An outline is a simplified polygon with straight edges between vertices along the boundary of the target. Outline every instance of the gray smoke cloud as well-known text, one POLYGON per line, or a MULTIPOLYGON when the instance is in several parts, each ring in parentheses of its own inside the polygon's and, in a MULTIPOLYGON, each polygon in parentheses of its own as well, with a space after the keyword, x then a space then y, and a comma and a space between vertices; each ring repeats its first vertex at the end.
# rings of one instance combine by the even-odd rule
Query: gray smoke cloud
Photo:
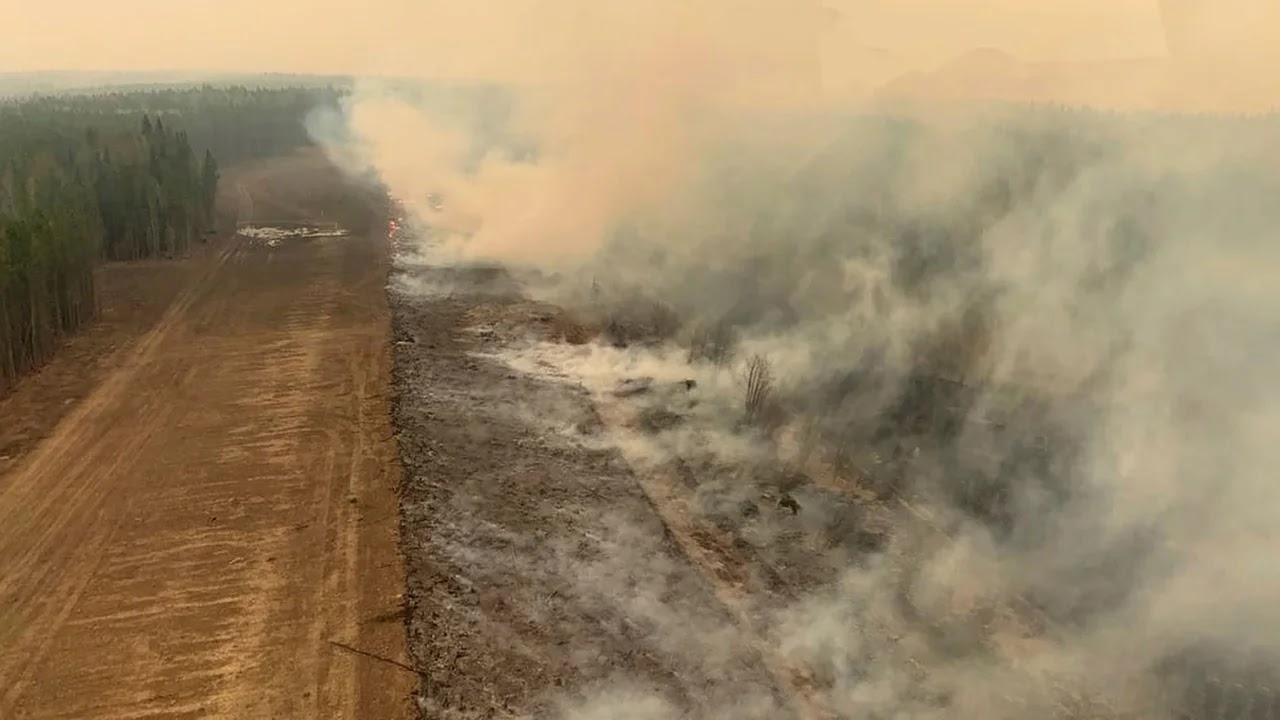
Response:
MULTIPOLYGON (((691 373, 679 344, 698 328, 724 325, 739 337, 738 361, 756 353, 768 358, 792 426, 812 421, 824 447, 844 447, 855 457, 895 455, 893 490, 928 509, 949 540, 904 527, 871 564, 825 548, 805 551, 829 574, 804 596, 754 609, 781 655, 821 676, 825 704, 840 717, 1094 717, 1064 701, 1059 682, 1147 718, 1163 711, 1145 696, 1167 668, 1199 652, 1242 667, 1280 657, 1279 485, 1280 389, 1271 381, 1280 347, 1280 243, 1279 125, 1274 117, 1182 116, 1059 109, 837 106, 805 90, 804 41, 779 41, 809 21, 781 4, 760 2, 735 26, 715 2, 686 9, 594 6, 591 27, 606 27, 577 53, 522 56, 534 81, 498 88, 447 89, 415 84, 361 86, 340 117, 316 118, 316 131, 352 172, 374 172, 430 229, 433 258, 494 260, 559 278, 533 290, 592 319, 639 298, 668 306, 684 328, 664 349, 566 351, 556 361, 600 393, 636 371, 672 379, 691 373), (962 605, 992 611, 1031 603, 1047 626, 1020 638, 1001 638, 996 620, 966 620, 954 628, 986 638, 946 644, 933 632, 962 605)), ((701 368, 702 423, 722 430, 630 451, 652 461, 698 448, 730 463, 751 455, 730 440, 739 387, 723 370, 701 368)), ((670 717, 666 701, 620 685, 566 709, 566 717, 670 717)), ((545 28, 548 46, 586 21, 557 15, 545 28)), ((657 624, 685 644, 701 630, 672 616, 657 624)), ((785 544, 780 529, 761 526, 760 544, 785 544)), ((703 490, 729 494, 731 481, 703 490)))

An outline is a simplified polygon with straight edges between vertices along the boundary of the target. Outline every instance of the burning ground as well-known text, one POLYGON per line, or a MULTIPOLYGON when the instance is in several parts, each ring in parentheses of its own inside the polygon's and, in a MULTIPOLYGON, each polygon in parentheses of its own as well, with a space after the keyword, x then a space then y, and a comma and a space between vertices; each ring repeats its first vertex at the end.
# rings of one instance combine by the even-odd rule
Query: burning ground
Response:
POLYGON ((973 413, 975 389, 925 374, 895 379, 856 377, 826 392, 846 400, 898 389, 895 404, 878 403, 875 418, 859 417, 859 442, 849 442, 847 418, 811 411, 764 355, 746 355, 728 330, 677 330, 661 304, 601 301, 597 312, 573 312, 533 299, 546 279, 482 265, 432 265, 405 251, 395 277, 397 425, 408 476, 404 505, 412 645, 424 678, 420 699, 426 717, 834 718, 896 713, 911 717, 1150 717, 1177 712, 1186 717, 1272 717, 1273 683, 1265 656, 1185 645, 1150 665, 1144 657, 1107 675, 1097 673, 1075 633, 1119 602, 1111 576, 1081 578, 1076 595, 1058 596, 1013 583, 1005 556, 1017 518, 1009 517, 1011 485, 1020 476, 1046 477, 1071 454, 1052 412, 1027 401, 973 413), (937 496, 938 471, 966 481, 937 496), (998 437, 973 440, 975 426, 998 437))
POLYGON ((1094 115, 1035 114, 966 130, 861 119, 815 154, 758 144, 729 164, 713 158, 685 197, 619 225, 580 265, 468 262, 467 237, 436 208, 414 219, 429 231, 402 241, 396 274, 398 424, 410 478, 405 506, 415 648, 428 677, 422 695, 428 716, 707 717, 1274 717, 1276 710, 1273 607, 1267 431, 1277 406, 1263 379, 1276 342, 1264 323, 1276 300, 1252 271, 1276 266, 1267 244, 1269 178, 1249 154, 1273 146, 1266 123, 1201 120, 1102 121, 1094 115), (1176 137, 1198 137, 1197 152, 1165 158, 1176 137))
POLYGON ((609 444, 588 392, 561 380, 522 373, 485 354, 504 349, 511 340, 486 321, 495 318, 522 321, 532 330, 555 324, 556 310, 526 303, 506 288, 502 271, 421 268, 403 271, 396 286, 395 419, 408 476, 402 501, 405 550, 409 568, 409 627, 414 657, 424 674, 420 702, 425 717, 496 717, 588 711, 575 703, 620 702, 648 715, 701 710, 729 717, 773 717, 778 693, 750 640, 742 635, 653 509, 626 460, 609 444), (713 647, 679 633, 679 623, 694 623, 718 639, 713 647), (453 292, 403 292, 407 282, 451 285, 453 292))
MULTIPOLYGON (((516 59, 531 81, 497 89, 364 82, 337 113, 317 114, 311 127, 334 159, 402 199, 413 232, 397 240, 400 435, 411 477, 406 508, 416 647, 428 675, 427 712, 554 716, 1036 718, 1040 717, 1274 717, 1280 635, 1276 523, 1280 393, 1271 379, 1280 353, 1277 247, 1280 140, 1275 116, 1180 116, 1055 108, 846 105, 807 95, 800 79, 744 71, 764 64, 784 72, 800 48, 782 41, 794 4, 768 0, 744 15, 728 3, 631 5, 567 2, 528 17, 528 33, 590 40, 562 54, 516 59)), ((456 17, 459 34, 491 27, 456 17)))

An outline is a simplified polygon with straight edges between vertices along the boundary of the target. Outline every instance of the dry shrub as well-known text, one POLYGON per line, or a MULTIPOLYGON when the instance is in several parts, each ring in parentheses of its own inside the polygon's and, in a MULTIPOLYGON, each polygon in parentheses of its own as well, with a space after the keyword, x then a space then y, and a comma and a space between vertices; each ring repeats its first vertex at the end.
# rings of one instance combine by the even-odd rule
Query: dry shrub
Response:
POLYGON ((665 408, 649 407, 640 412, 636 419, 636 424, 640 429, 649 434, 656 434, 673 428, 679 425, 684 421, 684 417, 665 408))
POLYGON ((468 327, 503 334, 515 334, 531 330, 536 336, 551 342, 562 342, 574 345, 585 344, 598 334, 598 329, 571 313, 550 305, 495 301, 477 304, 466 311, 464 316, 468 327))
POLYGON ((827 460, 831 472, 841 481, 850 482, 865 490, 872 490, 877 496, 881 496, 881 482, 871 475, 857 463, 853 449, 860 443, 849 440, 837 440, 829 447, 827 460))
POLYGON ((654 336, 660 343, 671 339, 679 332, 681 325, 678 314, 670 306, 655 300, 649 307, 649 317, 654 336))
POLYGON ((490 327, 508 324, 512 310, 509 303, 482 302, 474 305, 466 310, 464 314, 464 319, 467 327, 490 327))
POLYGON ((599 334, 599 329, 581 321, 567 313, 557 313, 551 321, 551 332, 554 340, 572 345, 583 345, 589 342, 599 334))
POLYGON ((701 361, 705 361, 720 366, 727 364, 731 358, 737 341, 736 331, 727 321, 722 321, 701 326, 695 330, 690 339, 688 358, 690 364, 701 361))
POLYGON ((771 364, 767 357, 758 354, 752 356, 747 362, 743 374, 744 386, 744 424, 769 432, 775 431, 785 423, 785 413, 775 397, 775 379, 771 364))
POLYGON ((782 403, 772 397, 759 415, 755 423, 756 427, 766 434, 772 436, 781 430, 789 422, 789 417, 782 403))
POLYGON ((679 317, 671 307, 661 301, 639 298, 619 303, 613 307, 604 320, 602 334, 605 339, 616 347, 626 347, 637 344, 644 345, 656 345, 667 341, 677 334, 680 328, 679 317))
POLYGON ((821 425, 820 420, 816 415, 806 414, 798 423, 798 448, 795 461, 798 467, 805 467, 813 456, 814 451, 818 448, 821 441, 821 425))

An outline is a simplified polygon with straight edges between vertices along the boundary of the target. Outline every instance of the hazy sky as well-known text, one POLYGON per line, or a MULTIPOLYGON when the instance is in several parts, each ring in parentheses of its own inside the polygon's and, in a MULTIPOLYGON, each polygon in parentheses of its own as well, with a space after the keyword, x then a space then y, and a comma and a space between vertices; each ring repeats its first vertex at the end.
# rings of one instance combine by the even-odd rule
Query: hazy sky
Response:
MULTIPOLYGON (((536 32, 523 33, 509 18, 554 12, 554 7, 573 3, 555 0, 235 0, 0 0, 0 70, 77 69, 161 69, 260 70, 332 73, 422 71, 423 67, 470 68, 466 59, 477 44, 538 44, 536 32), (467 32, 456 31, 465 21, 467 32)), ((830 0, 826 5, 839 11, 839 19, 827 18, 825 40, 828 56, 855 58, 866 46, 885 51, 893 66, 935 64, 974 47, 996 47, 1026 59, 1073 59, 1163 55, 1165 47, 1157 0, 830 0)), ((805 0, 793 0, 792 7, 802 7, 805 0)), ((738 0, 744 7, 758 0, 738 0)))

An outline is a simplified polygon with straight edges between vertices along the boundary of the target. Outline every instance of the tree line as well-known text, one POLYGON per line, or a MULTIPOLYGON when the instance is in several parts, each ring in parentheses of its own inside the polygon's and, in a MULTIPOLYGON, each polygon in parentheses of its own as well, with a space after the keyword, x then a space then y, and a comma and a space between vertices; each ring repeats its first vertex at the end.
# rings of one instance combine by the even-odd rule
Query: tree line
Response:
POLYGON ((205 86, 123 91, 105 91, 89 94, 39 96, 0 106, 0 132, 6 115, 36 118, 50 126, 50 134, 74 135, 91 126, 106 134, 135 130, 139 117, 145 114, 186 131, 193 148, 211 151, 223 164, 280 154, 311 143, 305 124, 306 116, 317 107, 336 106, 346 89, 327 86, 317 87, 253 88, 241 85, 223 86, 205 86))
POLYGON ((193 89, 36 98, 0 104, 0 391, 50 358, 62 340, 99 313, 94 271, 98 262, 177 256, 212 227, 219 175, 218 157, 240 160, 277 154, 307 143, 303 118, 318 97, 312 89, 257 90, 206 87, 193 89))

